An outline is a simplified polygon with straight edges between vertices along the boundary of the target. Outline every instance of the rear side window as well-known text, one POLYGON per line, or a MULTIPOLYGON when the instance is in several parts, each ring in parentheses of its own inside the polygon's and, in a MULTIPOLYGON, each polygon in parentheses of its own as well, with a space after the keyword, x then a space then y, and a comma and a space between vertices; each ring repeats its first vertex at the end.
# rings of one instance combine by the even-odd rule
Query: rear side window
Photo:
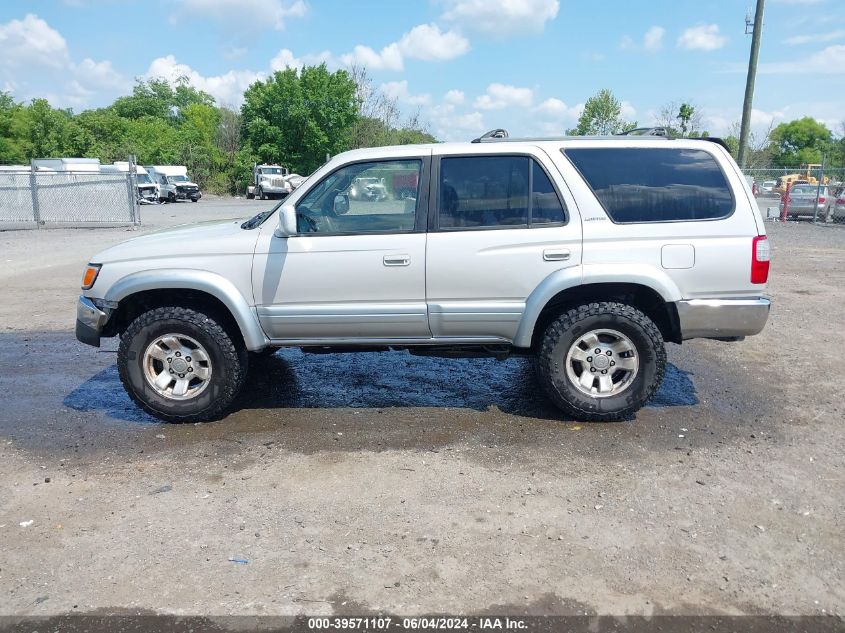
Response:
POLYGON ((475 156, 443 158, 440 163, 440 191, 438 211, 439 228, 446 230, 504 228, 527 228, 531 226, 565 223, 565 212, 556 191, 544 170, 532 159, 526 156, 475 156))
POLYGON ((712 155, 702 150, 666 148, 609 148, 568 149, 563 151, 585 179, 613 221, 619 223, 632 223, 720 219, 730 215, 734 208, 734 199, 724 174, 712 155))

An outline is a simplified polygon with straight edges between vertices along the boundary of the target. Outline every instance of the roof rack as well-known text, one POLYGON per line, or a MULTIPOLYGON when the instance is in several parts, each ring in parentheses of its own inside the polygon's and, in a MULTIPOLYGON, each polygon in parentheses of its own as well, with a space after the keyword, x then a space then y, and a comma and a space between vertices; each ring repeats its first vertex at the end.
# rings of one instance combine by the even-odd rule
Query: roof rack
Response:
MULTIPOLYGON (((499 128, 491 130, 471 141, 472 143, 511 142, 531 142, 577 140, 613 140, 625 136, 633 136, 638 140, 659 142, 675 140, 665 128, 656 127, 654 128, 640 128, 615 135, 589 136, 574 136, 570 135, 539 137, 510 137, 506 129, 499 128)), ((682 140, 698 140, 712 142, 729 151, 731 150, 722 138, 710 136, 682 140)))

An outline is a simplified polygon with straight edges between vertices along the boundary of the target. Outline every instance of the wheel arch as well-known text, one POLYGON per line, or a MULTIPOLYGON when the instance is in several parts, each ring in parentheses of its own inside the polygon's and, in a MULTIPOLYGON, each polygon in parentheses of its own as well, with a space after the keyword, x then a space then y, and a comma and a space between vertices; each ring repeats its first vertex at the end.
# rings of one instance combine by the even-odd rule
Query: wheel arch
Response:
POLYGON ((266 347, 268 340, 260 326, 256 314, 232 282, 221 276, 207 271, 187 270, 155 270, 132 273, 113 284, 104 298, 107 302, 118 305, 110 318, 107 326, 111 334, 116 334, 123 330, 134 317, 146 310, 168 305, 210 310, 220 318, 231 332, 240 336, 247 350, 256 351, 266 347))
POLYGON ((625 266, 625 271, 603 266, 583 266, 583 277, 575 275, 570 269, 563 269, 547 277, 529 297, 514 342, 515 347, 535 348, 539 337, 551 321, 564 310, 579 304, 594 301, 617 301, 631 305, 642 311, 654 321, 666 341, 678 343, 682 341, 676 303, 682 297, 678 288, 666 274, 659 271, 643 270, 636 266, 625 266))

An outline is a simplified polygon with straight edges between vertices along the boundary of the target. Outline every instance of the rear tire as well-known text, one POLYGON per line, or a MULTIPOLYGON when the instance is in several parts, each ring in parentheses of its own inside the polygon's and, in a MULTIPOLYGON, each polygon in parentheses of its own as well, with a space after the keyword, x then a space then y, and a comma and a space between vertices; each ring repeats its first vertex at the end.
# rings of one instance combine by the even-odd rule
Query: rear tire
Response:
POLYGON ((143 313, 132 322, 121 337, 118 353, 118 368, 121 381, 129 396, 146 412, 166 422, 195 422, 216 419, 230 406, 242 387, 247 375, 248 355, 242 344, 228 333, 213 317, 191 309, 176 307, 161 307, 143 313))
POLYGON ((561 315, 547 327, 541 342, 536 365, 539 381, 550 398, 558 408, 575 419, 587 421, 612 421, 628 419, 654 395, 665 375, 666 355, 662 334, 652 320, 632 306, 614 302, 601 302, 581 305, 561 315))

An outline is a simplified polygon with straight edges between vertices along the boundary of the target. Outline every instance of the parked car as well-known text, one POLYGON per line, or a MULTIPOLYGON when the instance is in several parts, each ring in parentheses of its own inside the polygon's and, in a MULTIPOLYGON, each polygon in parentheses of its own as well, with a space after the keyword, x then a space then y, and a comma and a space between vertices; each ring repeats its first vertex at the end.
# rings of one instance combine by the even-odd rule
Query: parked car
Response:
POLYGON ((766 180, 762 182, 761 188, 762 194, 770 194, 774 193, 774 189, 776 185, 776 180, 766 180))
POLYGON ((650 137, 534 139, 489 138, 480 142, 369 148, 336 155, 283 201, 245 221, 188 226, 139 237, 96 254, 85 270, 77 310, 76 337, 97 347, 102 337, 120 336, 117 361, 120 378, 131 398, 149 414, 174 422, 211 420, 225 413, 247 380, 250 359, 282 347, 296 347, 305 352, 404 351, 423 356, 505 357, 515 355, 535 357, 540 387, 567 417, 586 420, 628 419, 656 393, 667 367, 665 344, 701 337, 730 341, 762 331, 771 305, 765 292, 770 253, 763 220, 740 170, 724 147, 712 141, 650 137), (389 172, 418 182, 412 196, 375 204, 349 196, 351 188, 389 172))
MULTIPOLYGON (((821 219, 826 218, 834 203, 834 198, 828 185, 800 184, 791 187, 789 194, 790 200, 787 213, 790 218, 796 219, 800 216, 816 216, 821 219)), ((779 210, 783 211, 784 204, 782 200, 779 204, 779 210)))
POLYGON ((363 200, 380 201, 387 198, 387 189, 383 178, 377 177, 358 177, 353 180, 348 192, 349 198, 353 200, 363 200))
POLYGON ((160 202, 169 202, 174 203, 180 200, 190 200, 195 203, 201 198, 202 194, 197 184, 188 179, 186 166, 144 166, 152 181, 158 186, 158 197, 160 202))
POLYGON ((839 196, 835 199, 835 203, 826 219, 829 222, 834 222, 841 223, 845 222, 845 191, 840 193, 839 196))

